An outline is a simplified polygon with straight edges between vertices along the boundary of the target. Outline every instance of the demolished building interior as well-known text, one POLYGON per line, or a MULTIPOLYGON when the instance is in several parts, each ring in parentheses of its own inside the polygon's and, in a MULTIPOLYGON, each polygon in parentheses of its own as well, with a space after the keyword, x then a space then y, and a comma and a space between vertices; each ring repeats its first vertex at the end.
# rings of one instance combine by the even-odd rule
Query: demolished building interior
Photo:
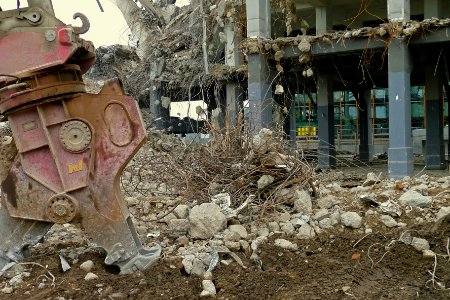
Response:
POLYGON ((426 154, 426 166, 430 169, 443 169, 447 166, 443 127, 447 123, 448 65, 448 31, 450 7, 447 2, 438 0, 386 1, 355 0, 327 1, 316 0, 200 1, 193 0, 189 5, 180 8, 167 3, 140 8, 132 1, 121 1, 138 12, 141 21, 129 21, 138 55, 144 60, 125 80, 134 83, 132 93, 149 104, 156 119, 156 128, 174 129, 178 125, 170 124, 169 101, 206 100, 210 114, 220 127, 224 119, 233 125, 239 113, 244 111, 248 130, 274 126, 281 122, 288 136, 303 148, 314 147, 318 152, 319 167, 328 168, 336 165, 335 150, 353 149, 362 161, 371 161, 375 152, 388 152, 389 176, 401 177, 412 174, 414 153, 426 154), (412 130, 416 130, 422 135, 423 144, 413 148, 412 130))

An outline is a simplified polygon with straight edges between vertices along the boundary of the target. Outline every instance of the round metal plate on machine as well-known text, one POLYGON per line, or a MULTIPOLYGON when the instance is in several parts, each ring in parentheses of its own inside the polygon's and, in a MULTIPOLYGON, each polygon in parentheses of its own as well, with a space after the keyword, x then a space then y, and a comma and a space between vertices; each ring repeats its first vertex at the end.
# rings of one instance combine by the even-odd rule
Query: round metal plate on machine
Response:
POLYGON ((78 212, 78 205, 76 201, 71 197, 67 195, 56 195, 49 199, 46 210, 46 214, 50 221, 60 224, 68 223, 74 219, 78 212))
POLYGON ((87 149, 92 139, 92 134, 90 129, 88 125, 84 122, 77 120, 72 120, 64 123, 60 129, 60 138, 62 145, 67 151, 72 152, 81 152, 87 149))

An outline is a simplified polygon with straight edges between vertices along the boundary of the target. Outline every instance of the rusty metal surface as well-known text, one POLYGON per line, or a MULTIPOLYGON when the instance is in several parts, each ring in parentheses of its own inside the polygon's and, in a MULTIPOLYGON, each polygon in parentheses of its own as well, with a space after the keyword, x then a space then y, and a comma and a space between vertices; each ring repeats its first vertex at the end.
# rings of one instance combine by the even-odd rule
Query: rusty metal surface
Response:
POLYGON ((13 87, 0 93, 0 113, 7 113, 9 110, 16 109, 29 103, 37 101, 41 102, 43 100, 51 97, 73 93, 85 92, 85 85, 82 78, 80 67, 76 65, 66 65, 60 68, 55 68, 33 73, 23 73, 19 83, 23 86, 14 87, 14 83, 10 85, 11 79, 3 84, 7 87, 13 86, 13 87))
POLYGON ((50 102, 9 115, 12 131, 18 142, 19 156, 5 183, 12 188, 4 188, 5 204, 11 216, 26 219, 60 223, 71 222, 78 222, 92 238, 108 252, 106 263, 122 265, 127 271, 130 267, 128 260, 133 259, 138 264, 153 264, 160 251, 159 248, 146 251, 139 242, 119 188, 119 179, 124 167, 146 139, 142 118, 137 103, 131 98, 122 94, 123 90, 119 81, 108 81, 100 94, 76 94, 71 97, 50 102), (88 146, 78 152, 73 152, 64 145, 60 132, 71 122, 88 126, 91 135, 88 146), (111 106, 116 107, 111 114, 111 106))
POLYGON ((89 21, 83 14, 74 14, 82 19, 83 24, 80 28, 67 25, 63 23, 55 17, 53 11, 45 11, 45 5, 36 4, 32 7, 0 12, 0 56, 2 59, 0 65, 0 83, 12 79, 3 74, 20 76, 24 73, 34 72, 56 66, 61 67, 70 60, 75 61, 80 67, 82 73, 86 72, 94 62, 95 56, 94 48, 91 42, 80 39, 79 33, 86 32, 89 28, 89 21))
POLYGON ((61 224, 68 223, 72 221, 77 215, 79 211, 79 207, 78 202, 73 198, 65 194, 57 195, 50 198, 48 201, 46 209, 46 216, 53 222, 61 224))
POLYGON ((17 148, 18 154, 6 178, 2 183, 2 204, 0 208, 0 232, 11 230, 18 232, 17 236, 11 234, 9 242, 0 241, 0 269, 7 258, 6 253, 13 251, 15 256, 20 258, 24 242, 35 243, 48 229, 51 223, 79 223, 95 242, 107 251, 105 263, 119 265, 123 274, 147 268, 155 263, 160 256, 161 248, 157 246, 151 249, 144 248, 139 240, 119 188, 119 180, 124 167, 145 141, 146 137, 142 117, 137 104, 132 98, 125 96, 122 84, 117 80, 107 81, 99 94, 86 94, 81 74, 89 68, 94 58, 92 44, 79 39, 78 35, 85 32, 89 27, 87 18, 79 13, 74 16, 82 19, 83 27, 77 28, 60 24, 40 10, 52 2, 41 5, 33 1, 34 8, 9 13, 0 13, 0 23, 2 17, 15 18, 16 14, 25 14, 33 28, 25 31, 11 32, 5 36, 0 33, 0 74, 15 75, 0 77, 0 112, 5 113, 8 118, 17 148), (65 65, 69 59, 77 65, 65 65), (36 11, 35 15, 29 15, 30 11, 36 11), (51 26, 39 29, 40 25, 51 26))
POLYGON ((34 32, 17 32, 9 35, 0 40, 0 57, 2 57, 2 62, 0 65, 0 74, 7 74, 18 75, 21 73, 41 70, 47 68, 64 64, 74 53, 77 49, 77 45, 71 42, 71 28, 59 26, 56 29, 56 40, 50 44, 46 39, 44 33, 34 32))
POLYGON ((78 34, 82 34, 86 33, 89 29, 90 27, 90 23, 88 19, 84 14, 78 12, 73 15, 73 19, 75 20, 79 18, 82 22, 82 26, 80 27, 73 27, 74 33, 78 34))
POLYGON ((60 137, 61 142, 64 149, 70 152, 81 152, 85 150, 90 144, 92 139, 92 135, 90 130, 89 125, 82 121, 78 120, 72 120, 64 123, 61 127, 59 131, 60 137))

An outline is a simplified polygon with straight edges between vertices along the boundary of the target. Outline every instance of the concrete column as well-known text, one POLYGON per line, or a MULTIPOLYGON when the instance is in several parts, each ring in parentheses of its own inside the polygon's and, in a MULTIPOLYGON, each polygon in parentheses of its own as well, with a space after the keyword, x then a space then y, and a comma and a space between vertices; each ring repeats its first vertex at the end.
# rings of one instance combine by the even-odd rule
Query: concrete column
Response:
POLYGON ((240 49, 239 50, 239 45, 243 37, 236 35, 235 28, 235 23, 226 23, 224 31, 226 37, 225 54, 225 64, 228 66, 238 66, 242 64, 242 53, 240 49))
MULTIPOLYGON (((243 88, 242 83, 235 80, 227 81, 226 88, 226 105, 225 109, 228 111, 224 112, 228 115, 229 124, 232 126, 236 126, 239 112, 241 112, 243 105, 244 86, 243 88)), ((235 34, 235 23, 227 23, 225 26, 226 41, 225 52, 225 64, 228 66, 238 66, 242 64, 242 54, 240 50, 237 46, 241 42, 241 37, 235 34)))
MULTIPOLYGON (((388 70, 389 92, 389 139, 388 162, 388 171, 390 176, 396 178, 413 175, 413 154, 411 134, 411 114, 410 91, 411 60, 407 42, 399 39, 394 39, 390 44, 388 48, 388 70)), ((392 21, 402 21, 410 19, 410 0, 388 0, 388 19, 392 21)))
POLYGON ((318 137, 319 141, 318 150, 318 168, 330 168, 336 165, 336 160, 335 156, 336 154, 334 142, 334 117, 333 96, 332 77, 327 75, 318 78, 317 93, 317 107, 318 129, 318 137))
POLYGON ((238 114, 242 111, 244 95, 244 89, 242 85, 243 83, 232 81, 226 84, 226 108, 230 125, 233 126, 237 125, 238 114))
POLYGON ((388 0, 387 2, 388 18, 389 20, 394 21, 398 21, 409 20, 410 18, 410 0, 388 0))
POLYGON ((297 142, 297 135, 296 118, 296 114, 295 99, 292 99, 290 107, 289 118, 289 131, 290 143, 291 147, 296 148, 297 142))
POLYGON ((411 176, 413 173, 413 152, 411 134, 411 111, 410 86, 411 64, 410 53, 406 41, 399 39, 393 39, 388 48, 388 70, 389 92, 389 139, 388 162, 388 171, 390 176, 394 178, 400 178, 406 176, 411 176))
MULTIPOLYGON (((445 92, 447 99, 450 99, 450 86, 447 80, 443 80, 443 81, 445 92)), ((450 159, 450 146, 448 146, 447 149, 447 157, 449 157, 450 159)), ((447 126, 447 133, 450 138, 450 126, 447 126)), ((447 109, 450 110, 449 103, 448 101, 446 104, 447 105, 447 109)))
POLYGON ((169 127, 170 119, 170 99, 163 96, 163 91, 159 88, 155 88, 151 91, 149 100, 150 102, 150 110, 152 114, 153 114, 155 118, 155 122, 154 127, 159 130, 164 130, 169 127))
MULTIPOLYGON (((249 114, 249 129, 254 132, 258 131, 262 128, 266 128, 271 127, 272 121, 272 90, 270 76, 270 68, 267 54, 248 54, 248 75, 249 73, 248 86, 249 114)), ((255 0, 246 2, 247 20, 247 38, 255 38, 260 37, 271 38, 270 27, 271 17, 270 0, 255 0)))
POLYGON ((371 104, 372 92, 369 88, 359 93, 359 130, 360 138, 359 153, 359 157, 361 161, 371 161, 373 157, 373 147, 372 124, 372 106, 371 104))
POLYGON ((425 0, 424 3, 424 17, 425 19, 436 18, 442 18, 442 0, 425 0))
POLYGON ((246 1, 247 23, 247 38, 253 38, 261 37, 270 38, 271 36, 271 13, 270 0, 254 0, 250 1, 246 1))
POLYGON ((318 35, 326 33, 332 26, 331 17, 331 13, 329 10, 328 12, 326 7, 316 7, 316 35, 318 35))
POLYGON ((443 135, 443 105, 442 100, 443 92, 442 88, 443 84, 439 74, 435 74, 434 67, 429 66, 426 70, 425 76, 426 92, 426 165, 427 169, 446 169, 445 152, 445 147, 443 135))

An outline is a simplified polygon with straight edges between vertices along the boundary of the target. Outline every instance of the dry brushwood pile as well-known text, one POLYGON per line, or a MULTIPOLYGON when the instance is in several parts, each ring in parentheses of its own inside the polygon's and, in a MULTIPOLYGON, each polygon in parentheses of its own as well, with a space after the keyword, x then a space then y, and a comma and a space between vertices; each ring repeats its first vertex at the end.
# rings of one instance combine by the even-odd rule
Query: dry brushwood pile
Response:
POLYGON ((200 143, 194 140, 189 142, 184 141, 176 137, 154 132, 150 133, 150 142, 137 155, 125 170, 125 175, 121 185, 128 196, 135 192, 146 196, 153 190, 158 190, 162 194, 182 195, 186 202, 196 201, 200 203, 209 202, 212 196, 219 194, 227 194, 232 201, 227 204, 237 207, 248 201, 270 208, 283 202, 280 192, 285 188, 295 187, 315 191, 311 166, 297 152, 291 155, 285 154, 287 144, 280 134, 267 129, 263 130, 252 138, 245 137, 239 130, 226 129, 226 134, 214 134, 209 143, 200 143))

